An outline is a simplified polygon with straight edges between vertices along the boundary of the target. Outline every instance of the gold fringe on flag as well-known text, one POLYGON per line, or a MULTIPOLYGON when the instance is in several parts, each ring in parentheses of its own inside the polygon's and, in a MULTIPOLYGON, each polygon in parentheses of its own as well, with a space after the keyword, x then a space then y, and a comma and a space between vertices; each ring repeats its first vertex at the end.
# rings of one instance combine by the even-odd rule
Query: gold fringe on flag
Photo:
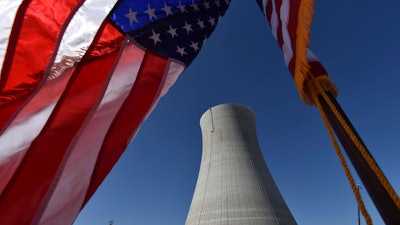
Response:
POLYGON ((312 105, 316 104, 315 100, 316 100, 312 92, 315 92, 322 95, 321 91, 327 92, 327 91, 332 93, 336 98, 338 94, 338 89, 333 83, 328 76, 329 75, 324 75, 316 77, 310 74, 309 78, 305 79, 303 82, 302 93, 302 97, 305 103, 312 105), (311 83, 314 85, 309 85, 311 83), (318 87, 320 88, 315 88, 318 87))
POLYGON ((295 84, 298 90, 301 97, 306 104, 314 105, 315 103, 306 83, 308 80, 312 80, 316 79, 317 82, 320 83, 324 90, 332 92, 337 97, 337 89, 333 83, 332 83, 327 75, 322 76, 315 78, 310 72, 310 66, 307 59, 307 51, 310 41, 309 32, 310 34, 311 29, 310 29, 313 18, 314 8, 314 4, 315 0, 302 0, 300 3, 298 15, 297 37, 296 42, 296 58, 295 65, 294 78, 295 84))

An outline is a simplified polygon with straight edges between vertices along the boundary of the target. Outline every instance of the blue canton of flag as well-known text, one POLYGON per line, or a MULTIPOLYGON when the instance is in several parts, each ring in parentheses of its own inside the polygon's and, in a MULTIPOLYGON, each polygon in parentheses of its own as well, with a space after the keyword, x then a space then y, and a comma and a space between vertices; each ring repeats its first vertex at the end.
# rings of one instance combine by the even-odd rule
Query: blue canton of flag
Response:
POLYGON ((225 12, 231 0, 160 0, 137 1, 131 0, 123 0, 114 10, 111 16, 112 21, 121 29, 132 37, 135 42, 147 49, 162 56, 173 58, 183 63, 187 66, 191 63, 198 53, 204 43, 210 35, 225 12))

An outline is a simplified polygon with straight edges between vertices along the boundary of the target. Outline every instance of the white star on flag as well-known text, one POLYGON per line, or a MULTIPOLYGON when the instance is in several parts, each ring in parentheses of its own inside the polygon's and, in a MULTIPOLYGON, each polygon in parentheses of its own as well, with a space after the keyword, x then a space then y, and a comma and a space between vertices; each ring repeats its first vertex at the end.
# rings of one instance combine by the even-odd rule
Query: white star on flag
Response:
POLYGON ((129 11, 126 15, 125 13, 125 17, 127 17, 129 19, 130 23, 131 27, 133 22, 139 23, 137 22, 139 22, 136 17, 137 12, 132 11, 131 7, 130 9, 129 7, 129 11))
POLYGON ((181 56, 188 54, 185 52, 185 48, 183 47, 179 47, 177 44, 177 48, 176 53, 177 51, 180 55, 181 53, 181 56))
POLYGON ((155 14, 155 9, 152 9, 150 6, 150 4, 148 4, 148 9, 144 11, 145 13, 149 15, 149 20, 150 20, 154 19, 152 18, 157 19, 157 16, 155 14))
POLYGON ((200 48, 199 47, 198 42, 193 42, 192 40, 190 47, 192 47, 193 48, 195 52, 199 51, 200 48))
POLYGON ((193 30, 191 26, 193 25, 189 24, 185 21, 185 26, 182 27, 188 32, 186 33, 193 32, 193 30))
POLYGON ((203 3, 206 9, 209 9, 210 7, 210 3, 205 1, 204 3, 203 3))
POLYGON ((172 38, 177 37, 178 37, 177 31, 176 33, 177 28, 173 28, 170 24, 169 30, 167 31, 171 36, 172 38))
POLYGON ((193 11, 200 11, 199 7, 198 9, 198 4, 193 2, 193 0, 192 1, 191 7, 195 10, 193 11))
POLYGON ((172 15, 172 10, 171 12, 172 7, 166 4, 166 2, 164 2, 164 7, 161 9, 166 13, 167 17, 168 15, 172 15))
POLYGON ((208 21, 211 25, 213 28, 215 25, 215 18, 214 18, 210 16, 210 19, 208 21))
POLYGON ((201 29, 204 29, 205 27, 204 22, 199 19, 198 18, 198 22, 197 23, 201 29))
POLYGON ((161 43, 162 42, 160 38, 160 33, 155 33, 154 29, 153 31, 152 29, 152 36, 150 36, 150 40, 151 38, 154 42, 154 46, 155 45, 159 42, 161 43))
POLYGON ((186 12, 186 10, 185 5, 182 5, 180 1, 179 4, 177 7, 179 8, 182 13, 186 12))

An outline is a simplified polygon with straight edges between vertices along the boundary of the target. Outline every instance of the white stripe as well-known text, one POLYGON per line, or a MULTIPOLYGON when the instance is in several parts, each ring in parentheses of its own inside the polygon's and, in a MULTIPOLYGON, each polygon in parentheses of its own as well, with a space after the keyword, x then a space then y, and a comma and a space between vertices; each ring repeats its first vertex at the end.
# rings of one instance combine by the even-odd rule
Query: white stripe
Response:
MULTIPOLYGON (((62 63, 63 57, 67 56, 70 57, 74 57, 74 63, 78 62, 86 51, 93 40, 99 27, 109 13, 112 8, 115 4, 117 0, 103 1, 105 0, 87 0, 79 9, 73 17, 70 22, 64 34, 58 50, 56 58, 54 63, 62 63)), ((62 73, 62 70, 52 74, 52 79, 62 73)), ((56 69, 53 65, 52 72, 56 69)))
POLYGON ((266 6, 268 2, 268 0, 264 0, 262 1, 263 9, 262 8, 264 15, 267 15, 266 8, 266 6))
POLYGON ((151 110, 150 110, 145 118, 147 119, 147 116, 153 111, 161 97, 163 97, 168 91, 171 87, 176 81, 180 75, 185 69, 185 68, 182 64, 172 61, 170 61, 168 65, 168 72, 162 84, 162 86, 158 95, 156 98, 156 99, 152 106, 151 110))
POLYGON ((161 90, 160 95, 158 98, 162 97, 168 92, 172 85, 174 85, 174 84, 180 75, 184 70, 185 68, 182 64, 172 61, 170 63, 169 62, 168 73, 164 82, 161 90))
POLYGON ((307 48, 306 56, 309 63, 310 62, 315 61, 315 62, 319 62, 318 58, 317 58, 313 52, 309 49, 307 48))
POLYGON ((125 48, 119 62, 107 88, 106 92, 101 102, 96 111, 86 122, 74 141, 75 145, 71 146, 69 150, 70 154, 54 191, 40 221, 40 224, 71 224, 80 210, 87 191, 96 161, 104 139, 112 122, 117 114, 124 101, 129 94, 132 88, 144 56, 144 52, 131 43, 130 46, 125 48))
POLYGON ((275 0, 272 0, 272 12, 270 21, 272 33, 275 38, 276 40, 277 38, 277 32, 279 24, 278 16, 277 13, 276 4, 275 0))
POLYGON ((13 24, 18 8, 22 1, 23 0, 1 0, 0 3, 0 57, 0 67, 1 69, 4 61, 4 60, 9 38, 12 28, 13 24))
POLYGON ((283 0, 282 5, 280 11, 280 18, 282 22, 282 33, 283 43, 282 50, 284 55, 284 59, 287 67, 289 63, 293 56, 293 52, 291 44, 291 41, 287 25, 288 25, 289 20, 290 0, 283 0))
MULTIPOLYGON (((144 53, 133 45, 124 51, 124 56, 121 57, 122 61, 118 64, 115 74, 111 80, 105 96, 96 112, 90 119, 80 134, 75 145, 71 147, 71 152, 55 190, 48 204, 41 220, 40 224, 59 224, 64 222, 71 223, 81 208, 99 152, 106 134, 113 120, 133 86, 144 53)), ((177 79, 184 69, 183 65, 170 61, 167 74, 156 100, 153 104, 152 109, 155 107, 160 97, 164 96, 177 79)), ((149 110, 146 117, 153 111, 149 110)), ((138 132, 138 128, 132 136, 132 137, 138 132)))
POLYGON ((26 107, 23 108, 0 137, 0 166, 5 167, 0 173, 0 193, 1 193, 18 166, 22 158, 32 142, 40 132, 43 127, 46 123, 54 108, 56 103, 61 95, 73 71, 74 70, 68 70, 62 78, 55 80, 46 82, 42 88, 37 93, 26 107), (10 159, 16 160, 11 162, 10 159))
MULTIPOLYGON (((170 88, 176 81, 181 74, 185 69, 186 67, 183 65, 179 63, 173 61, 169 61, 168 64, 167 68, 167 72, 159 90, 159 91, 150 109, 146 114, 142 122, 146 120, 153 110, 154 110, 158 103, 161 98, 162 97, 167 93, 170 88)), ((140 125, 135 132, 136 133, 133 133, 128 142, 129 144, 133 140, 135 136, 138 132, 140 128, 140 125)))
MULTIPOLYGON (((58 77, 58 79, 50 80, 46 81, 43 86, 27 105, 22 109, 0 137, 0 166, 5 166, 9 168, 0 172, 0 193, 19 164, 21 159, 32 142, 40 132, 47 121, 56 103, 64 90, 66 85, 73 70, 63 71, 63 76, 58 77), (9 162, 10 159, 20 159, 13 162, 9 162), (41 119, 32 120, 35 116, 41 119)), ((67 44, 74 44, 73 48, 78 46, 81 41, 86 41, 84 45, 90 45, 87 41, 92 40, 97 30, 95 24, 99 26, 108 14, 107 9, 111 10, 115 1, 105 1, 87 0, 74 16, 65 34, 58 51, 58 55, 62 53, 68 53, 67 49, 73 49, 67 44), (74 35, 72 39, 68 35, 76 33, 89 36, 84 38, 74 35), (82 23, 87 23, 91 25, 82 30, 82 23), (86 18, 84 17, 85 13, 88 15, 93 15, 86 18)), ((78 51, 75 51, 76 54, 71 56, 77 56, 78 51)))

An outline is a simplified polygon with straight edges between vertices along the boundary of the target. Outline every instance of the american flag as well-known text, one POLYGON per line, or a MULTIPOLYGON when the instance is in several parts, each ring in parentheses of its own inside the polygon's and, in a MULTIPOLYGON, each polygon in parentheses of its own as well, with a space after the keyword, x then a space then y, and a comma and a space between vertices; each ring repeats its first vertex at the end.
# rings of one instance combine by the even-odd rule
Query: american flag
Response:
POLYGON ((222 1, 217 0, 215 1, 181 1, 176 5, 171 6, 166 2, 156 2, 159 4, 133 4, 132 1, 122 1, 113 14, 111 18, 123 31, 127 33, 138 43, 142 46, 165 57, 171 57, 187 65, 191 63, 223 15, 223 13, 229 5, 229 0, 222 1), (153 20, 160 20, 157 24, 149 26, 153 20), (183 19, 180 15, 189 15, 183 19), (168 21, 162 22, 167 19, 168 21))
POLYGON ((142 122, 185 69, 193 60, 229 6, 229 0, 148 0, 144 1, 130 0, 5 0, 0 2, 1 21, 0 26, 0 55, 1 61, 0 102, 0 220, 5 224, 71 224, 104 179, 137 132, 142 122))
MULTIPOLYGON (((283 53, 285 63, 294 79, 298 90, 303 99, 307 103, 313 103, 312 99, 305 92, 305 83, 307 79, 317 78, 318 77, 327 79, 327 72, 314 54, 308 47, 309 37, 309 31, 312 19, 313 7, 314 0, 257 0, 257 2, 271 28, 273 35, 277 41, 283 53)), ((333 85, 327 83, 327 88, 335 94, 337 94, 336 90, 333 85)))

